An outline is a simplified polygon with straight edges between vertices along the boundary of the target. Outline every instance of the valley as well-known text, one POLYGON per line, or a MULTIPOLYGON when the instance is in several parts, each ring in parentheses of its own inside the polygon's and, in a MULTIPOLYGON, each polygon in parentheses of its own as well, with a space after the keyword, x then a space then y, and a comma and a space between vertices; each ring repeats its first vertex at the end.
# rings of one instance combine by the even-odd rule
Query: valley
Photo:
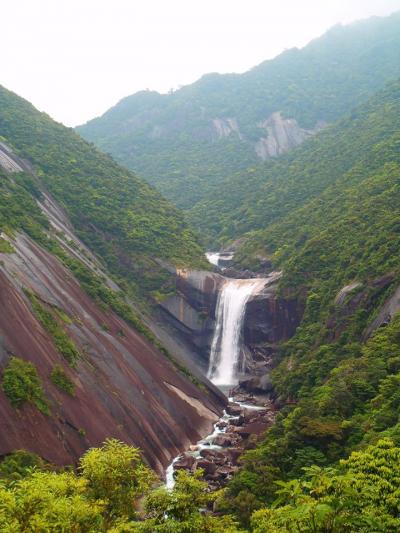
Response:
POLYGON ((292 48, 240 74, 205 74, 198 81, 163 94, 148 89, 126 97, 102 115, 74 129, 57 122, 11 91, 0 85, 0 532, 9 533, 396 533, 400 526, 400 11, 335 27, 301 48, 292 48))

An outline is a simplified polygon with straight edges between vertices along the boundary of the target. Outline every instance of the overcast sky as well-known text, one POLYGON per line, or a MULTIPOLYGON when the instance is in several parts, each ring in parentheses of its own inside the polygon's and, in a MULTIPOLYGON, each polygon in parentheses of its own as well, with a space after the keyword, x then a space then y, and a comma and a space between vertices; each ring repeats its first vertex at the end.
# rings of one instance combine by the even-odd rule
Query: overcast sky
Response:
POLYGON ((101 114, 123 97, 142 89, 149 88, 163 92, 194 81, 207 72, 242 72, 290 47, 304 45, 338 22, 346 23, 373 15, 385 15, 400 9, 400 0, 1 0, 0 14, 1 84, 29 100, 37 107, 67 125, 77 125, 101 114))

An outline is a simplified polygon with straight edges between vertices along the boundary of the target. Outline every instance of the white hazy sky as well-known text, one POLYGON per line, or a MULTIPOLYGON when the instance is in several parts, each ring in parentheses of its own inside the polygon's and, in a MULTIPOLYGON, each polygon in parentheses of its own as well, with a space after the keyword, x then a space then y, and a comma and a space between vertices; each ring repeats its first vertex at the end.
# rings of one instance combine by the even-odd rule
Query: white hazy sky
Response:
POLYGON ((0 16, 1 84, 29 100, 37 107, 67 125, 76 125, 99 115, 123 97, 145 88, 149 88, 163 92, 194 81, 206 72, 242 72, 290 47, 301 47, 336 23, 344 23, 374 15, 386 15, 400 9, 400 0, 0 0, 0 16))

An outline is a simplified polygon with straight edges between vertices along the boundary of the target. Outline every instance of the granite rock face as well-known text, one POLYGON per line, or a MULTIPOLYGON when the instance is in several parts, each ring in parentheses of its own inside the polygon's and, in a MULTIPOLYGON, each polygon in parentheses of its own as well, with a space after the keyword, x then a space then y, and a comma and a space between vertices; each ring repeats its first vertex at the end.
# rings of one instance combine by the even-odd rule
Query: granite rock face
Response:
MULTIPOLYGON (((0 253, 0 378, 12 355, 35 364, 51 413, 46 416, 28 402, 15 409, 0 386, 0 457, 18 449, 26 449, 57 465, 73 464, 90 447, 100 445, 106 438, 114 437, 140 448, 149 464, 161 475, 173 457, 210 432, 226 404, 223 396, 203 377, 203 388, 198 387, 149 341, 120 317, 100 305, 86 293, 72 273, 58 259, 22 233, 10 236, 2 232, 1 238, 12 243, 12 253, 0 253), (69 366, 56 347, 53 337, 38 318, 26 291, 33 294, 44 309, 49 311, 81 354, 75 367, 69 366), (55 365, 61 366, 74 385, 75 391, 72 397, 55 386, 50 378, 55 365)), ((93 253, 78 238, 64 210, 44 188, 38 204, 54 231, 52 236, 68 255, 80 261, 114 291, 121 291, 93 253)), ((23 171, 34 174, 29 163, 17 157, 9 147, 0 142, 0 165, 9 173, 23 171)), ((184 353, 179 363, 185 364, 184 353)))
POLYGON ((45 416, 29 403, 18 409, 13 408, 4 392, 0 389, 0 456, 25 447, 55 464, 62 465, 74 463, 88 447, 101 444, 105 438, 114 437, 141 448, 150 465, 161 473, 172 457, 209 432, 222 410, 223 400, 211 390, 204 392, 179 373, 167 358, 118 316, 102 309, 85 293, 69 271, 55 258, 35 244, 25 236, 21 235, 13 242, 16 252, 12 254, 1 254, 0 279, 0 299, 1 303, 0 324, 0 373, 5 367, 10 356, 14 355, 36 364, 52 414, 45 416), (37 318, 22 288, 32 290, 45 308, 58 310, 70 318, 63 327, 82 355, 76 369, 69 367, 56 348, 52 338, 37 318), (75 386, 75 396, 70 396, 56 388, 49 378, 54 365, 61 365, 75 386))
POLYGON ((258 127, 265 131, 265 134, 259 139, 255 145, 255 152, 262 160, 266 160, 272 157, 276 157, 301 144, 310 137, 318 132, 324 127, 324 123, 317 123, 314 129, 302 129, 294 118, 283 118, 280 112, 274 112, 264 121, 258 123, 258 127))
MULTIPOLYGON (((178 273, 176 282, 177 294, 160 304, 163 316, 193 350, 197 355, 198 366, 205 370, 208 366, 209 357, 215 326, 215 317, 218 295, 226 279, 220 274, 204 271, 186 271, 178 273)), ((251 297, 247 304, 244 325, 244 340, 246 355, 246 367, 251 374, 256 370, 256 366, 265 362, 265 355, 269 356, 273 352, 279 342, 289 339, 294 333, 301 320, 303 309, 297 300, 277 296, 277 283, 281 273, 271 273, 269 280, 262 292, 251 297)))

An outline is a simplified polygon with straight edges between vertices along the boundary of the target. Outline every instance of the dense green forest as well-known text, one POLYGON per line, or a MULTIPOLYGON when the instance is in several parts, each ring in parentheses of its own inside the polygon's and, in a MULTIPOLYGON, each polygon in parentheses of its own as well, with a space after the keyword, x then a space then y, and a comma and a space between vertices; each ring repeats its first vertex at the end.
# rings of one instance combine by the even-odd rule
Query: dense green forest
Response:
MULTIPOLYGON (((295 335, 277 349, 271 374, 277 418, 265 435, 242 455, 241 467, 225 489, 210 494, 199 473, 179 472, 174 490, 155 488, 159 480, 142 461, 138 450, 113 439, 84 453, 76 469, 59 469, 28 452, 18 451, 0 462, 0 531, 7 533, 48 532, 175 533, 291 533, 398 532, 400 526, 400 314, 389 314, 374 328, 381 306, 399 290, 400 276, 400 81, 385 82, 400 75, 400 17, 400 13, 386 19, 374 19, 344 27, 336 27, 301 50, 290 50, 243 75, 210 75, 168 96, 146 91, 130 97, 79 131, 138 170, 187 210, 208 243, 228 244, 238 238, 235 266, 262 272, 267 258, 272 268, 283 272, 277 297, 297 300, 305 310, 295 335), (325 130, 284 156, 264 163, 257 161, 250 145, 260 135, 256 122, 278 109, 308 129, 320 119, 331 123, 325 130), (235 132, 223 140, 209 140, 208 124, 214 117, 237 117, 243 140, 235 132), (135 125, 130 131, 125 121, 135 125)), ((7 90, 0 88, 0 130, 3 140, 33 164, 37 177, 24 173, 8 174, 0 169, 0 230, 10 237, 22 230, 63 262, 93 298, 155 341, 120 293, 115 293, 85 266, 64 252, 37 204, 46 186, 68 213, 80 237, 98 255, 128 295, 139 298, 173 290, 166 264, 206 268, 199 240, 181 213, 138 177, 80 138, 75 132, 56 123, 7 90)), ((11 356, 2 375, 2 389, 14 408, 30 402, 46 417, 49 409, 35 365, 11 356)), ((63 318, 44 307, 35 295, 25 291, 34 313, 71 369, 83 356, 60 325, 63 318)), ((53 367, 51 381, 67 395, 74 396, 74 385, 60 366, 53 367)), ((0 253, 13 253, 13 244, 0 236, 0 253)))
MULTIPOLYGON (((32 454, 20 451, 9 456, 0 464, 0 528, 3 533, 45 532, 108 533, 239 533, 246 532, 232 515, 211 513, 212 506, 221 506, 221 494, 207 492, 207 486, 200 478, 200 470, 193 475, 179 471, 174 489, 169 491, 162 487, 154 489, 155 475, 141 462, 139 450, 110 438, 102 447, 89 449, 80 460, 77 473, 69 470, 57 470, 32 454)), ((399 514, 400 504, 398 489, 400 450, 390 438, 384 438, 362 451, 353 453, 335 468, 312 467, 305 469, 305 479, 279 483, 278 498, 273 508, 260 508, 252 513, 250 528, 253 533, 310 532, 397 532, 400 526, 399 514)), ((243 517, 252 512, 244 496, 238 502, 243 517)))
MULTIPOLYGON (((55 122, 46 115, 37 111, 31 104, 4 88, 0 88, 0 130, 4 140, 21 156, 29 160, 33 165, 37 176, 66 210, 79 236, 105 263, 114 274, 126 277, 137 293, 160 289, 169 279, 169 273, 159 265, 164 260, 175 266, 206 266, 198 239, 186 222, 182 214, 144 181, 114 162, 111 158, 80 138, 74 131, 55 122)), ((26 217, 38 211, 33 209, 26 212, 26 217)))
MULTIPOLYGON (((399 126, 400 82, 395 82, 349 117, 288 157, 265 168, 265 182, 253 195, 260 200, 252 206, 253 218, 243 216, 244 223, 262 228, 247 234, 247 240, 238 250, 238 263, 256 268, 260 257, 269 257, 274 268, 283 270, 284 274, 280 289, 282 297, 296 297, 305 303, 304 318, 294 337, 283 346, 272 375, 277 401, 283 406, 274 425, 261 445, 244 456, 242 470, 228 488, 225 508, 234 511, 244 500, 249 513, 242 523, 248 527, 251 511, 279 500, 278 509, 256 514, 274 531, 342 531, 396 531, 399 526, 377 512, 376 522, 368 511, 357 510, 357 523, 348 522, 352 512, 342 500, 356 490, 357 482, 337 478, 340 462, 353 452, 389 436, 397 447, 400 443, 397 384, 400 377, 400 316, 385 318, 391 322, 368 339, 370 327, 384 301, 393 294, 400 281, 399 255, 400 251, 400 130, 399 126), (347 516, 343 523, 333 510, 332 505, 347 516), (340 289, 350 286, 341 299, 337 299, 340 289), (336 487, 348 494, 335 494, 336 487)), ((398 508, 390 514, 397 519, 398 508)), ((374 446, 372 454, 380 453, 374 446)))
MULTIPOLYGON (((198 203, 213 197, 214 186, 236 171, 255 165, 259 162, 255 150, 255 143, 267 134, 261 125, 273 112, 280 111, 284 117, 296 119, 301 127, 311 130, 318 122, 332 123, 383 87, 385 83, 400 76, 400 13, 384 18, 374 18, 344 26, 336 26, 301 49, 291 49, 243 74, 208 74, 193 84, 166 95, 144 91, 125 98, 102 116, 78 128, 81 134, 156 185, 163 194, 178 206, 189 211, 198 203), (230 132, 221 134, 213 123, 214 119, 221 119, 230 132)), ((196 210, 202 214, 192 220, 196 222, 209 216, 204 204, 196 210)))
MULTIPOLYGON (((352 201, 351 194, 344 193, 346 186, 359 185, 383 165, 397 160, 396 142, 400 123, 400 82, 393 82, 366 103, 354 109, 351 113, 288 154, 259 166, 254 166, 230 176, 217 185, 210 187, 208 198, 195 206, 190 213, 191 220, 211 242, 226 243, 248 232, 261 231, 252 240, 261 244, 271 232, 270 225, 294 216, 296 211, 303 206, 312 214, 316 206, 320 207, 317 218, 321 218, 321 205, 317 201, 324 191, 331 196, 331 203, 337 198, 338 207, 352 201), (311 207, 311 200, 317 202, 311 207)), ((309 234, 304 230, 305 237, 309 234)))

